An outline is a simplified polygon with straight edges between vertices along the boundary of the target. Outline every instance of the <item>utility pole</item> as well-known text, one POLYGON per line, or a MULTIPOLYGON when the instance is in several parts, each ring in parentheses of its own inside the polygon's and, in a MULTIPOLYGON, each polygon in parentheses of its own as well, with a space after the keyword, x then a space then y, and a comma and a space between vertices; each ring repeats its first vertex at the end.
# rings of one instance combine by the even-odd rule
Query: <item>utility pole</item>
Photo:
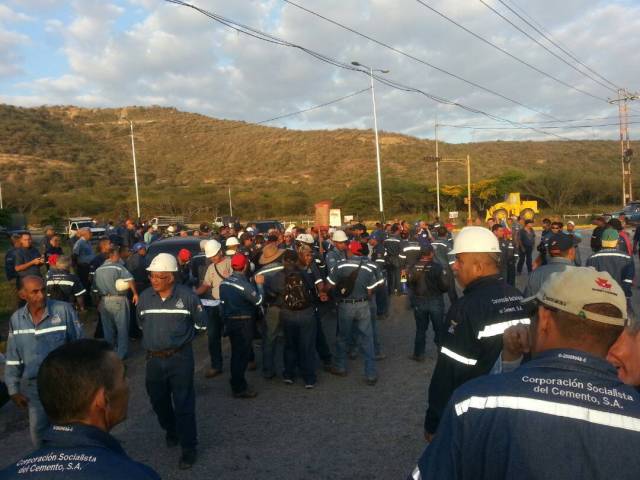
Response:
POLYGON ((2 190, 2 186, 0 182, 0 209, 3 209, 3 205, 2 190))
POLYGON ((629 202, 633 200, 632 180, 631 171, 631 159, 633 152, 630 147, 629 133, 628 128, 628 101, 639 100, 640 96, 636 93, 631 93, 625 89, 618 89, 618 95, 617 99, 609 100, 610 104, 618 103, 619 115, 619 131, 622 173, 622 201, 623 207, 629 202))
POLYGON ((230 212, 230 216, 233 217, 232 201, 231 192, 231 188, 229 184, 228 188, 229 206, 230 212))
MULTIPOLYGON (((440 221, 441 210, 440 201, 440 195, 439 172, 439 161, 440 160, 436 160, 435 165, 436 163, 436 174, 437 208, 437 213, 438 221, 440 221)), ((439 159, 438 136, 437 112, 436 113, 434 126, 435 148, 435 158, 439 159)))
POLYGON ((472 204, 471 197, 471 180, 470 159, 470 155, 467 155, 466 159, 467 175, 468 198, 468 216, 467 223, 468 225, 472 225, 472 221, 471 204, 472 204))
POLYGON ((137 170, 135 149, 133 127, 133 122, 130 120, 131 141, 132 151, 133 164, 134 174, 135 192, 136 196, 137 216, 138 220, 142 219, 141 218, 139 195, 138 183, 137 170))

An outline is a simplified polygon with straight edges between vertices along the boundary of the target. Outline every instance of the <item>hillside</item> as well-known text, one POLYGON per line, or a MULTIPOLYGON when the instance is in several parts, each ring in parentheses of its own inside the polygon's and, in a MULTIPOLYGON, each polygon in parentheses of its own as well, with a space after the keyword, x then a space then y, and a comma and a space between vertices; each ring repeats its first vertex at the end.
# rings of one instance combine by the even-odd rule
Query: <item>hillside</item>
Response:
MULTIPOLYGON (((227 184, 232 186, 234 210, 244 218, 308 214, 316 201, 329 197, 346 211, 371 216, 377 205, 373 135, 371 130, 295 131, 216 119, 166 108, 81 109, 74 107, 44 107, 31 109, 0 105, 0 164, 5 204, 40 220, 75 214, 121 217, 135 212, 129 122, 133 120, 143 217, 178 211, 202 220, 227 212, 227 184)), ((483 193, 486 199, 474 205, 478 210, 510 188, 517 188, 557 209, 572 205, 619 204, 619 143, 610 141, 497 142, 454 144, 439 143, 441 157, 472 157, 472 181, 495 179, 482 193, 479 184, 474 194, 483 193)), ((435 168, 422 159, 434 152, 434 142, 383 131, 380 136, 386 209, 389 214, 419 214, 434 209, 435 168)), ((462 165, 441 165, 441 184, 450 185, 467 181, 462 165)), ((463 196, 443 196, 444 208, 462 208, 463 196)))

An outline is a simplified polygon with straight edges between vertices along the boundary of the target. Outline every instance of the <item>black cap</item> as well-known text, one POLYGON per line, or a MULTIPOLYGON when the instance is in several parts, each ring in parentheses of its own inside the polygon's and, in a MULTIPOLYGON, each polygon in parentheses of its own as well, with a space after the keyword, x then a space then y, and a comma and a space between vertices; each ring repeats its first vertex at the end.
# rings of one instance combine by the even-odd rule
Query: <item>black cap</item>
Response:
POLYGON ((422 244, 420 248, 420 254, 423 256, 427 255, 435 251, 432 245, 430 244, 422 244))
POLYGON ((565 251, 570 249, 573 245, 573 241, 571 237, 563 233, 556 233, 551 236, 549 240, 549 250, 554 250, 565 251))
POLYGON ((608 225, 609 225, 613 228, 618 231, 622 231, 623 229, 623 227, 621 221, 617 218, 612 218, 608 221, 608 225))

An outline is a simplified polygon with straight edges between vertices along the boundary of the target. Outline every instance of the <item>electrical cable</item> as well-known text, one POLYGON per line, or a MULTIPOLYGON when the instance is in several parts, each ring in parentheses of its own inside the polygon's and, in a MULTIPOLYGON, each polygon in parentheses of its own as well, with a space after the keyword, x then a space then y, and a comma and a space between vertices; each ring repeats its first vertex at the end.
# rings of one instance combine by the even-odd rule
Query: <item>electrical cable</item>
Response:
POLYGON ((617 92, 617 89, 605 84, 599 80, 584 72, 566 60, 543 44, 538 40, 517 25, 501 13, 492 7, 483 0, 479 0, 485 7, 502 19, 546 51, 573 69, 596 83, 610 91, 617 92))
POLYGON ((534 112, 547 117, 557 119, 545 112, 529 106, 489 88, 451 72, 422 59, 356 30, 335 20, 329 18, 321 14, 296 3, 290 0, 282 0, 286 3, 317 17, 338 27, 355 34, 385 48, 418 62, 458 80, 472 86, 534 112))
POLYGON ((604 81, 608 83, 617 90, 621 88, 611 81, 580 60, 570 51, 552 38, 552 35, 537 22, 524 10, 513 2, 510 2, 531 19, 532 22, 538 25, 538 28, 517 12, 503 0, 497 0, 510 11, 531 28, 570 58, 597 76, 604 81))
MULTIPOLYGON (((438 126, 450 127, 455 128, 460 128, 482 130, 504 130, 525 129, 525 127, 513 127, 495 126, 497 127, 488 126, 466 125, 438 123, 438 126)), ((617 127, 620 125, 617 123, 608 123, 610 124, 582 125, 575 125, 553 126, 545 126, 544 129, 561 129, 584 128, 593 128, 608 127, 613 126, 617 127)), ((635 124, 640 124, 640 122, 629 122, 628 125, 635 124)))
MULTIPOLYGON (((240 33, 244 33, 255 38, 268 41, 268 42, 298 49, 322 61, 347 70, 360 72, 374 78, 379 82, 401 91, 418 93, 439 103, 458 107, 467 111, 485 116, 491 119, 513 125, 522 125, 517 122, 444 98, 429 93, 417 88, 405 85, 400 83, 360 69, 304 47, 287 41, 239 23, 180 0, 164 0, 169 3, 172 3, 193 9, 214 20, 240 33)), ((541 130, 534 127, 526 127, 533 131, 561 139, 569 140, 569 138, 541 130)))
POLYGON ((574 86, 558 78, 523 60, 473 31, 462 25, 446 15, 429 5, 422 0, 416 0, 417 2, 438 15, 486 44, 494 48, 518 62, 568 88, 593 98, 600 101, 608 102, 608 100, 574 86))

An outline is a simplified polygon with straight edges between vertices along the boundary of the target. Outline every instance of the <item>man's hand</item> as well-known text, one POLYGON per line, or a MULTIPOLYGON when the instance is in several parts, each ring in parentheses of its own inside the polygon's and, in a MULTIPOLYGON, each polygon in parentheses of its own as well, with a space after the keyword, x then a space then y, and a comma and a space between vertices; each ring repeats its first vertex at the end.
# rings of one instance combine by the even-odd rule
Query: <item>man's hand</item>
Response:
POLYGON ((426 432, 425 430, 424 434, 424 438, 426 442, 430 443, 433 441, 435 437, 435 433, 426 432))
POLYGON ((519 324, 507 328, 503 334, 503 348, 502 357, 503 361, 514 361, 520 359, 524 353, 528 353, 530 350, 530 343, 529 328, 527 325, 519 324))
POLYGON ((16 393, 16 394, 11 395, 11 398, 16 405, 20 408, 24 409, 28 407, 29 401, 27 397, 20 393, 16 393))
POLYGON ((134 293, 132 297, 132 301, 134 305, 137 305, 138 303, 139 297, 137 293, 134 293))
POLYGON ((39 266, 44 264, 45 262, 44 258, 43 257, 40 257, 33 259, 30 263, 33 265, 39 266))
POLYGON ((264 275, 256 275, 254 278, 256 285, 263 285, 264 283, 264 275))

